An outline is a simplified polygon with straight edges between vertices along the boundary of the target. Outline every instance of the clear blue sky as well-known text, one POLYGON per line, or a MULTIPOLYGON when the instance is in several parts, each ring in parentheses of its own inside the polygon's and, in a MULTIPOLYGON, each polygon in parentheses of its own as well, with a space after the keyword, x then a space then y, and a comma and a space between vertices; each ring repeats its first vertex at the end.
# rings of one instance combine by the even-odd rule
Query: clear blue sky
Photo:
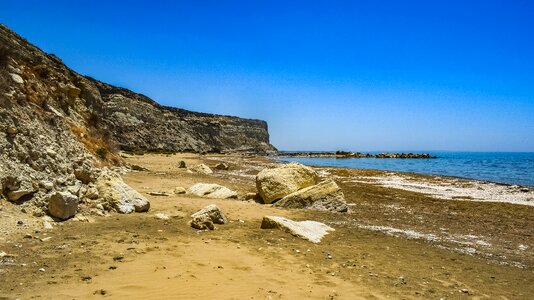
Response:
POLYGON ((5 24, 47 52, 56 54, 69 66, 80 73, 145 94, 163 104, 199 111, 262 119, 269 123, 272 143, 282 150, 463 150, 486 151, 534 151, 534 1, 176 1, 52 1, 0 0, 0 22, 5 24))

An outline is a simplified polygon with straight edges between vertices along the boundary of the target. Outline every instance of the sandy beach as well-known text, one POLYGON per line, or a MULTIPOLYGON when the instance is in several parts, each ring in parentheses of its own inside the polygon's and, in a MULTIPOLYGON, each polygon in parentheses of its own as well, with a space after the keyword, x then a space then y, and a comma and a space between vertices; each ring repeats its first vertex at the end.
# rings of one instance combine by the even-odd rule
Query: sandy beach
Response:
POLYGON ((130 215, 110 214, 105 216, 81 215, 67 221, 53 224, 53 229, 43 229, 43 220, 25 214, 15 205, 4 202, 1 208, 0 277, 3 299, 90 299, 103 298, 160 299, 195 298, 214 299, 412 299, 420 298, 527 299, 534 293, 534 245, 531 228, 534 223, 531 191, 512 203, 506 197, 514 198, 515 191, 506 192, 479 182, 456 179, 449 198, 435 192, 437 186, 450 186, 452 178, 354 169, 316 168, 321 177, 333 178, 341 186, 350 209, 348 214, 294 209, 282 209, 244 199, 246 192, 255 192, 254 178, 258 171, 279 164, 265 157, 248 156, 181 154, 146 154, 142 155, 124 155, 127 164, 145 167, 146 171, 129 171, 123 175, 124 180, 151 201, 150 212, 130 215), (336 229, 316 245, 279 230, 260 228, 261 219, 267 215, 283 216, 295 220, 312 220, 322 222, 336 229), (215 231, 198 231, 187 225, 192 213, 211 203, 220 207, 230 220, 229 224, 216 226, 215 231), (206 199, 187 194, 177 195, 172 192, 177 186, 187 188, 198 182, 220 184, 238 192, 238 199, 206 199), (212 167, 221 162, 228 164, 230 170, 216 170, 213 175, 194 174, 177 167, 181 159, 190 165, 202 162, 212 167), (472 201, 474 188, 482 198, 496 201, 472 201), (168 220, 159 219, 158 214, 168 215, 168 220), (168 196, 152 196, 160 192, 168 196))

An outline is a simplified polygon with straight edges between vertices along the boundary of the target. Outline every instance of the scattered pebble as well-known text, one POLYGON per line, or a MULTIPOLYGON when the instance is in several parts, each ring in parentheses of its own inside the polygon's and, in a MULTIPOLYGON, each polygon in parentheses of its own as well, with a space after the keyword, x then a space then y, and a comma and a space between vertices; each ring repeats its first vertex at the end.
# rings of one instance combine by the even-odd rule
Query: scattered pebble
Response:
POLYGON ((43 268, 38 269, 39 272, 45 272, 45 269, 43 268))
POLYGON ((95 295, 99 295, 97 294, 102 295, 106 295, 107 293, 108 292, 104 289, 99 289, 101 290, 98 290, 93 293, 95 295))

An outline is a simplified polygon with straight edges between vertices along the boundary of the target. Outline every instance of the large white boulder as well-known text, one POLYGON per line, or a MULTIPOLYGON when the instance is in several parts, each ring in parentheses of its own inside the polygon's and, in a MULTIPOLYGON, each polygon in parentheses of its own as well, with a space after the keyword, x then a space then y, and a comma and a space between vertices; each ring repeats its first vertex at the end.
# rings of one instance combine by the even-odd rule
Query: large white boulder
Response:
POLYGON ((289 208, 300 208, 338 212, 348 212, 348 207, 344 198, 344 195, 340 187, 332 180, 326 180, 318 184, 300 190, 286 196, 274 204, 274 206, 289 208))
POLYGON ((189 193, 200 197, 213 198, 222 199, 233 198, 237 198, 237 193, 223 186, 217 184, 197 183, 188 189, 189 193))
POLYGON ((141 212, 148 211, 150 207, 150 203, 146 198, 126 184, 122 179, 120 175, 107 169, 104 169, 96 182, 96 186, 98 190, 99 197, 109 204, 119 212, 124 213, 141 212))
POLYGON ((307 240, 313 243, 319 243, 323 237, 331 231, 335 231, 336 230, 322 223, 314 221, 301 221, 297 222, 283 217, 275 216, 265 216, 262 221, 261 228, 264 229, 280 229, 285 231, 293 235, 307 240))
POLYGON ((298 163, 290 163, 277 168, 265 169, 259 172, 256 177, 256 187, 265 204, 269 204, 299 190, 316 184, 318 180, 318 174, 311 168, 298 163))
POLYGON ((50 196, 48 203, 48 211, 51 216, 64 220, 74 216, 76 214, 79 201, 78 197, 74 195, 69 192, 56 192, 50 196))

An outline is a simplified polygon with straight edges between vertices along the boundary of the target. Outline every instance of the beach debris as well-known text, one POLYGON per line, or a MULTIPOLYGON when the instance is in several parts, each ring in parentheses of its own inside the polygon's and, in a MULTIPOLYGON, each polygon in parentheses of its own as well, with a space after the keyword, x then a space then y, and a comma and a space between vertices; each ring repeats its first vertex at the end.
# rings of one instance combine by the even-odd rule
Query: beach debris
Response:
POLYGON ((149 211, 150 205, 148 200, 138 192, 133 189, 124 182, 119 174, 104 168, 101 174, 98 178, 96 184, 98 190, 101 198, 120 213, 128 213, 149 211))
POLYGON ((301 208, 326 211, 341 212, 348 212, 348 207, 341 189, 333 180, 326 180, 320 183, 297 191, 284 197, 280 200, 274 203, 274 206, 289 208, 301 208))
POLYGON ((224 224, 228 223, 228 220, 222 211, 214 204, 211 204, 191 215, 192 219, 190 223, 191 226, 196 229, 203 230, 209 229, 210 230, 214 230, 214 224, 224 224))
POLYGON ((237 198, 237 194, 236 192, 218 184, 198 183, 189 188, 188 193, 201 197, 212 198, 224 199, 233 198, 237 198))
POLYGON ((193 172, 206 175, 213 174, 213 172, 207 165, 203 164, 197 164, 199 165, 195 165, 189 168, 188 170, 193 172))
POLYGON ((187 168, 186 165, 185 161, 181 160, 178 165, 178 168, 187 168))
POLYGON ((306 220, 307 221, 294 221, 283 217, 275 216, 264 216, 261 225, 261 229, 280 229, 285 231, 293 235, 304 239, 309 241, 313 243, 319 243, 323 237, 331 231, 335 231, 336 230, 327 225, 319 222, 306 220))
POLYGON ((48 203, 48 211, 51 216, 63 220, 65 220, 72 217, 76 214, 78 206, 79 201, 78 197, 74 195, 69 192, 56 192, 50 196, 48 203))
POLYGON ((316 184, 318 180, 318 174, 311 168, 298 163, 290 163, 277 168, 265 169, 259 172, 256 177, 256 187, 265 204, 269 204, 299 190, 316 184))
POLYGON ((164 196, 168 196, 170 195, 165 192, 161 192, 157 191, 158 192, 149 192, 146 194, 153 196, 161 196, 166 197, 164 196))

